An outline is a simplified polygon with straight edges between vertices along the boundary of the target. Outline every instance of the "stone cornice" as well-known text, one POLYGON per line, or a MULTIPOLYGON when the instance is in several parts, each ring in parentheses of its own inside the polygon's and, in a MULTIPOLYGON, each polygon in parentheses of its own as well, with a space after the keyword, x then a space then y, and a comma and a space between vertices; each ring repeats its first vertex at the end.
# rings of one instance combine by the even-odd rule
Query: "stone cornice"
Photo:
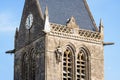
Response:
POLYGON ((89 42, 101 44, 103 40, 102 41, 100 32, 97 32, 88 30, 73 28, 68 28, 67 26, 53 23, 51 23, 50 28, 51 26, 51 31, 49 33, 50 35, 62 37, 70 38, 74 39, 81 40, 89 42))

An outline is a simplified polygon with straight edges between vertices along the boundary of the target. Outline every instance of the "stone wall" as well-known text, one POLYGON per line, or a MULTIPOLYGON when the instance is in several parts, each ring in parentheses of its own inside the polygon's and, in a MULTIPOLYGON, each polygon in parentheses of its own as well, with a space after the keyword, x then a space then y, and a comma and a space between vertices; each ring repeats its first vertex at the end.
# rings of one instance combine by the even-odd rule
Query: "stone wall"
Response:
POLYGON ((79 48, 82 47, 86 47, 88 50, 90 54, 89 57, 89 80, 104 80, 104 61, 103 57, 104 59, 103 50, 103 46, 102 42, 100 43, 95 43, 94 41, 94 43, 87 41, 87 42, 80 39, 76 39, 74 38, 72 39, 68 37, 60 36, 55 36, 48 34, 46 38, 46 62, 47 60, 46 65, 47 66, 46 69, 47 72, 46 77, 47 75, 46 80, 62 80, 62 62, 57 63, 56 58, 55 51, 58 46, 61 46, 63 51, 64 51, 64 50, 66 46, 67 45, 72 44, 75 48, 76 52, 75 53, 75 57, 78 52, 79 52, 79 48))
MULTIPOLYGON (((36 80, 44 80, 45 78, 45 43, 44 45, 45 41, 45 39, 46 38, 42 37, 38 39, 29 45, 26 46, 22 48, 15 52, 15 56, 14 60, 15 58, 14 71, 14 80, 23 80, 22 77, 23 77, 22 74, 23 73, 22 70, 23 72, 22 67, 22 58, 25 52, 28 56, 29 58, 30 54, 30 50, 33 48, 35 52, 31 54, 35 54, 36 56, 35 57, 36 63, 35 61, 36 65, 36 66, 35 70, 36 68, 35 72, 36 70, 35 74, 36 72, 35 76, 36 80)), ((30 74, 30 71, 32 70, 30 70, 26 73, 30 74)), ((29 78, 31 77, 29 75, 28 78, 30 80, 29 78)))

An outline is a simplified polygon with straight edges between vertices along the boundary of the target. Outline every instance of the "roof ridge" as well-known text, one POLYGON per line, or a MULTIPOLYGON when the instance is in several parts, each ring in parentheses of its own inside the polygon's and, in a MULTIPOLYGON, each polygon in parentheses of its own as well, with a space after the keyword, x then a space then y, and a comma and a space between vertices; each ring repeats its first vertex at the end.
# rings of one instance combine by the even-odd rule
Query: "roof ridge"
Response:
POLYGON ((84 2, 85 7, 88 12, 90 18, 92 22, 92 23, 94 26, 96 30, 97 32, 98 30, 98 29, 96 25, 95 21, 91 12, 89 8, 88 4, 86 0, 83 0, 84 2))

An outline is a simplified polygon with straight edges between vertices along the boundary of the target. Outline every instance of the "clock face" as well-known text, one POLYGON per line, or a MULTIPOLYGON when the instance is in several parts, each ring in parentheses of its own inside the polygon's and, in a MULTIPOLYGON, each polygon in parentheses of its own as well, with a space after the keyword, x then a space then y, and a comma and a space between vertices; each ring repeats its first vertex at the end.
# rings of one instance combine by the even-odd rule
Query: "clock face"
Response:
POLYGON ((33 15, 31 14, 29 14, 26 20, 26 21, 25 25, 27 29, 30 29, 32 25, 33 21, 33 15))

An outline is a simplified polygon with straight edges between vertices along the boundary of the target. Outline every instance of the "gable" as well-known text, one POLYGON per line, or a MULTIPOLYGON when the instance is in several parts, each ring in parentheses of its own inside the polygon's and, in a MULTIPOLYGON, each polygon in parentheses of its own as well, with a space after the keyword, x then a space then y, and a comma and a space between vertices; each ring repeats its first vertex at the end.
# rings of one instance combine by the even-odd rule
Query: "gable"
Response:
POLYGON ((86 0, 73 0, 75 1, 71 0, 39 0, 41 7, 43 15, 45 11, 45 7, 48 6, 49 12, 50 22, 56 23, 60 24, 65 25, 68 19, 71 18, 72 15, 76 20, 77 23, 81 29, 85 29, 95 31, 97 31, 97 27, 96 26, 93 18, 89 10, 88 6, 86 2, 86 0))
POLYGON ((24 47, 26 45, 27 45, 39 37, 44 34, 42 30, 43 30, 44 27, 43 26, 44 22, 40 7, 39 1, 37 0, 25 0, 25 2, 22 16, 19 29, 18 36, 16 39, 17 43, 16 41, 16 46, 18 49, 24 47), (28 24, 26 23, 31 21, 26 19, 30 18, 29 17, 29 15, 32 15, 32 24, 30 23, 28 23, 32 25, 31 26, 30 28, 27 28, 26 24, 28 24))
POLYGON ((75 1, 71 0, 26 0, 25 3, 24 9, 23 10, 23 14, 21 20, 18 36, 19 37, 15 40, 17 40, 17 44, 16 44, 18 48, 20 48, 28 44, 36 39, 41 36, 44 35, 43 28, 44 30, 44 20, 45 22, 43 15, 45 11, 46 6, 48 6, 49 14, 49 20, 51 23, 55 23, 64 25, 68 25, 65 23, 68 22, 68 18, 69 19, 73 16, 75 18, 75 22, 76 22, 80 29, 84 29, 94 31, 98 31, 93 18, 91 14, 87 5, 86 0, 73 0, 75 1), (32 14, 34 19, 33 18, 33 22, 32 25, 30 29, 26 29, 26 21, 29 14, 32 14))

